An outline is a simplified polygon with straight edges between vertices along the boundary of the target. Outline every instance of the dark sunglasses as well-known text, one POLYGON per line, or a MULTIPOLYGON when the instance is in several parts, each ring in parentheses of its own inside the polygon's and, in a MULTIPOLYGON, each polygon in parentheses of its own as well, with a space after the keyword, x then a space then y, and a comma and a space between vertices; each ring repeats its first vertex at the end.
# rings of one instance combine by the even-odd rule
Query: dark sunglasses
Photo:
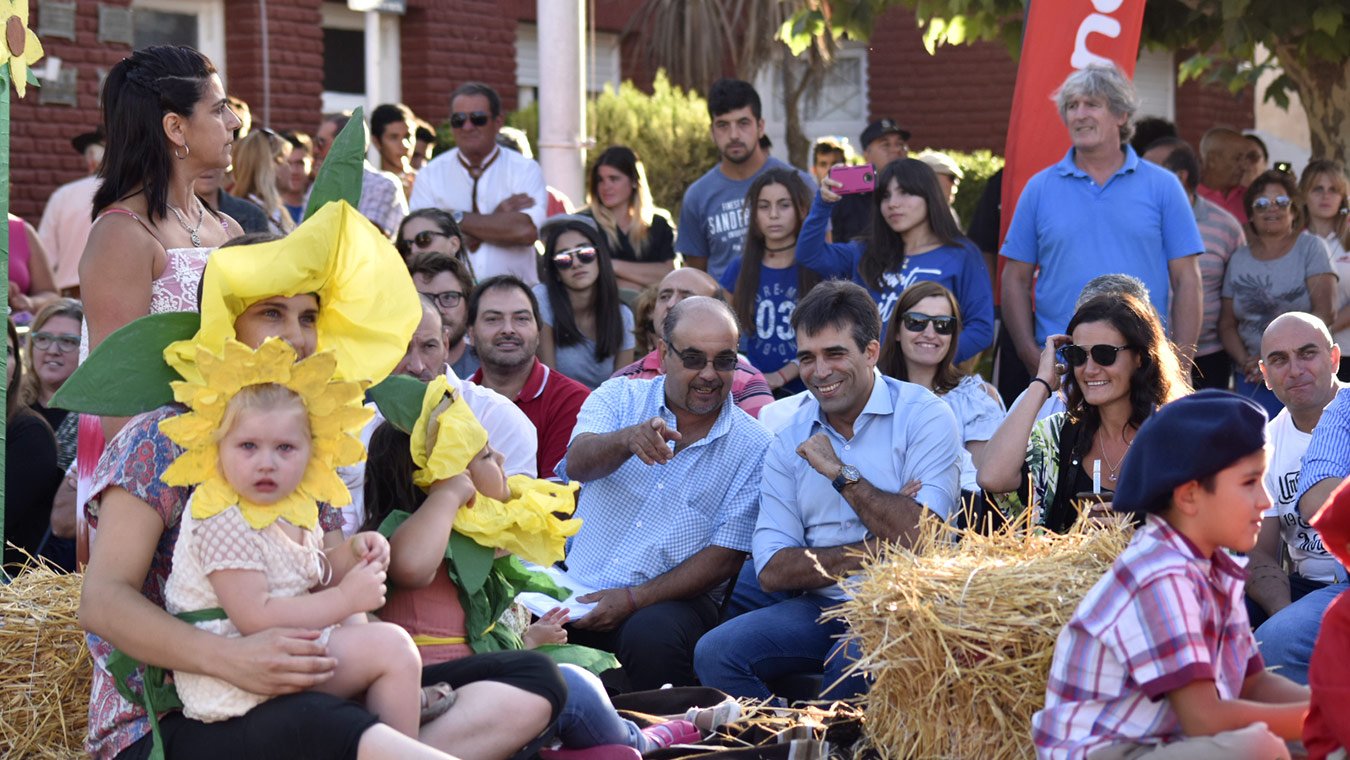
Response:
POLYGON ((584 264, 589 264, 595 261, 597 257, 597 252, 594 246, 579 246, 554 253, 553 260, 558 269, 563 270, 570 269, 575 263, 584 264))
POLYGON ((407 239, 403 239, 399 240, 396 246, 399 252, 405 255, 411 251, 414 246, 418 248, 425 248, 429 246, 436 237, 448 238, 451 236, 442 232, 428 230, 417 233, 411 240, 407 239))
POLYGON ((948 336, 953 334, 956 329, 956 317, 947 315, 937 316, 928 315, 918 312, 906 312, 901 317, 903 326, 910 332, 917 333, 924 332, 928 324, 932 323, 935 332, 939 335, 948 336))
POLYGON ((456 112, 451 115, 450 122, 452 128, 458 129, 463 128, 466 122, 470 122, 477 127, 482 127, 488 124, 491 117, 487 112, 481 111, 475 111, 471 113, 456 112))
POLYGON ((717 354, 709 360, 705 352, 692 349, 682 350, 677 349, 673 344, 667 344, 669 350, 675 353, 680 359, 685 369, 697 371, 702 371, 710 361, 717 372, 730 372, 736 369, 738 362, 737 353, 729 351, 717 354))
POLYGON ((1086 347, 1071 344, 1065 346, 1060 349, 1062 357, 1069 366, 1076 368, 1085 365, 1089 356, 1098 366, 1107 367, 1113 365, 1117 359, 1119 351, 1132 349, 1131 345, 1115 346, 1102 344, 1086 347))
POLYGON ((1292 201, 1288 196, 1280 195, 1272 199, 1264 196, 1256 199, 1252 202, 1252 207, 1254 211, 1264 211, 1268 209, 1273 205, 1281 209, 1287 209, 1292 205, 1292 201))
POLYGON ((442 309, 449 309, 457 307, 464 298, 464 292, 454 290, 435 293, 421 293, 421 295, 431 301, 437 306, 442 309))
POLYGON ((34 347, 39 350, 48 350, 55 343, 59 352, 66 354, 72 353, 78 350, 80 346, 80 337, 71 335, 61 335, 44 332, 36 332, 31 335, 30 339, 34 347))

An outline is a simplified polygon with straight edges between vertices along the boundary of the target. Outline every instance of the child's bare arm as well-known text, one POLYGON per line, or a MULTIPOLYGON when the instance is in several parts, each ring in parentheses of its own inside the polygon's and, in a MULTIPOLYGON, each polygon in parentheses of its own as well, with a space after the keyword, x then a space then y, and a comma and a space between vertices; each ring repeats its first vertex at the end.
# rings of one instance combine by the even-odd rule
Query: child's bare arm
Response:
POLYGON ((1310 697, 1310 691, 1308 687, 1299 684, 1275 672, 1263 670, 1248 677, 1244 680, 1241 699, 1263 703, 1274 704, 1302 702, 1306 705, 1310 697))
POLYGON ((1258 722, 1264 722, 1272 732, 1287 740, 1299 739, 1308 706, 1306 695, 1303 700, 1276 704, 1254 701, 1247 699, 1226 700, 1219 697, 1215 684, 1212 680, 1198 680, 1167 693, 1167 699, 1177 714, 1184 733, 1189 736, 1211 736, 1226 731, 1243 728, 1258 722))
POLYGON ((529 650, 545 644, 567 644, 567 632, 562 626, 568 622, 570 609, 566 608, 559 608, 555 607, 529 626, 522 636, 524 647, 529 650))
POLYGON ((230 621, 245 635, 276 627, 322 628, 339 622, 352 614, 373 610, 383 606, 385 598, 385 572, 372 562, 364 560, 352 569, 338 586, 293 597, 274 597, 269 594, 267 579, 263 572, 251 570, 222 570, 211 573, 208 579, 230 621))
POLYGON ((470 501, 476 492, 468 474, 462 473, 443 481, 433 484, 426 500, 395 532, 390 540, 391 547, 390 580, 400 588, 413 589, 425 587, 432 581, 444 557, 450 534, 459 508, 470 501))
POLYGON ((324 548, 331 570, 331 576, 326 586, 336 586, 352 567, 357 565, 361 560, 370 559, 379 567, 387 570, 390 556, 388 541, 376 531, 366 531, 357 533, 348 539, 344 537, 340 529, 324 533, 324 548))

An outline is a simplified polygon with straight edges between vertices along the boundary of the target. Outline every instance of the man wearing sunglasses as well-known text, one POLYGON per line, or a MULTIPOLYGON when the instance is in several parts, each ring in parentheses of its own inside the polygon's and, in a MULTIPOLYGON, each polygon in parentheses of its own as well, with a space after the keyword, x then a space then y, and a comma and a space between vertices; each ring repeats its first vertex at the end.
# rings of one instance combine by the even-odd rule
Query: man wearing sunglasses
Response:
POLYGON ((798 341, 798 358, 811 399, 800 406, 773 441, 765 457, 759 514, 753 538, 753 560, 762 591, 787 597, 733 618, 706 635, 697 648, 695 662, 700 682, 738 697, 767 699, 773 695, 767 682, 806 670, 824 671, 822 699, 846 699, 866 691, 862 675, 842 676, 857 655, 856 644, 839 638, 848 628, 837 619, 820 622, 821 614, 850 596, 834 579, 859 572, 862 553, 875 552, 883 543, 910 545, 925 520, 946 520, 959 499, 959 437, 952 409, 923 387, 884 376, 875 368, 880 352, 881 318, 867 290, 848 281, 831 280, 818 284, 801 301, 791 319, 798 341))
POLYGON ((615 652, 634 690, 695 684, 692 662, 695 643, 718 622, 718 602, 713 592, 739 571, 750 545, 758 505, 761 467, 771 434, 730 402, 729 391, 738 360, 739 332, 736 317, 724 302, 697 296, 675 305, 666 316, 661 344, 665 373, 652 380, 610 379, 593 392, 583 406, 559 475, 583 483, 576 513, 584 525, 571 542, 566 560, 569 578, 598 591, 577 598, 596 607, 573 622, 568 640, 615 652))
POLYGON ((450 211, 464 234, 473 268, 480 281, 501 274, 511 274, 532 285, 538 282, 534 243, 546 214, 548 196, 539 164, 514 151, 501 149, 496 140, 503 123, 500 98, 494 89, 480 82, 470 82, 461 85, 452 93, 450 123, 456 148, 433 159, 419 171, 410 202, 412 210, 434 207, 450 211))
MULTIPOLYGON (((388 236, 392 237, 409 209, 404 195, 401 181, 392 173, 380 171, 367 161, 363 161, 362 190, 358 211, 388 236)), ((352 114, 349 110, 338 113, 326 115, 316 131, 313 140, 313 172, 316 176, 332 145, 333 141, 350 120, 352 114)))

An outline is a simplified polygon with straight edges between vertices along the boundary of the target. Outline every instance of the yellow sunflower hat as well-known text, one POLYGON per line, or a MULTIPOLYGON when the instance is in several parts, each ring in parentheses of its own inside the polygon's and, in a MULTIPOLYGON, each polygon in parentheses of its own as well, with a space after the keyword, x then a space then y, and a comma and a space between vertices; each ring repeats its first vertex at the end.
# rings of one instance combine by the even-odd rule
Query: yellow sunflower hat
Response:
POLYGON ((331 351, 336 361, 335 379, 379 383, 398 365, 422 316, 419 298, 406 267, 393 245, 376 227, 343 200, 327 204, 280 241, 224 248, 212 253, 203 276, 200 331, 190 340, 172 343, 164 350, 165 361, 185 379, 199 384, 203 380, 196 363, 198 345, 219 356, 228 340, 235 337, 235 321, 253 304, 265 298, 313 293, 318 297, 317 351, 331 351))
POLYGON ((307 530, 316 524, 318 500, 338 507, 350 502, 350 493, 335 470, 362 461, 366 454, 358 435, 374 413, 362 405, 362 384, 333 380, 339 362, 332 352, 319 352, 297 363, 295 350, 283 340, 269 337, 256 351, 228 337, 219 355, 202 346, 195 349, 192 364, 203 380, 173 382, 174 398, 192 411, 160 422, 160 431, 186 450, 160 476, 165 483, 174 486, 197 485, 192 502, 192 517, 203 520, 238 504, 249 526, 260 530, 280 517, 307 530), (311 457, 298 489, 271 506, 248 502, 228 483, 220 471, 217 437, 230 400, 245 387, 275 383, 299 395, 307 411, 312 441, 311 457))

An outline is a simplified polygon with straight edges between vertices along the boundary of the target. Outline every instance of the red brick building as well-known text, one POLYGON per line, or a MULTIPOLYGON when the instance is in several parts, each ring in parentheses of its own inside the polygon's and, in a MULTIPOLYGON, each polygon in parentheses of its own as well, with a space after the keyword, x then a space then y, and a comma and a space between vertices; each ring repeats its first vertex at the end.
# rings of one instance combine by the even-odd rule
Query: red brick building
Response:
MULTIPOLYGON (((363 100, 362 91, 379 92, 384 101, 400 99, 433 124, 448 118, 448 93, 463 80, 481 79, 498 89, 508 110, 534 98, 539 62, 534 49, 536 0, 406 0, 404 14, 381 14, 377 22, 330 0, 32 0, 32 27, 39 32, 48 58, 59 58, 64 77, 76 77, 64 93, 73 104, 43 103, 62 87, 15 102, 12 114, 12 211, 36 223, 53 188, 82 175, 82 160, 70 149, 69 138, 99 123, 98 96, 103 74, 132 49, 129 43, 110 41, 129 8, 134 43, 173 41, 195 44, 222 68, 228 91, 250 103, 255 123, 282 129, 314 130, 325 107, 363 100), (372 33, 380 51, 373 84, 364 82, 364 45, 372 33), (45 31, 58 18, 73 40, 45 31), (64 12, 73 5, 74 26, 65 27, 64 12)), ((869 118, 891 115, 913 131, 915 147, 1002 151, 1015 75, 1015 66, 1002 46, 985 43, 926 54, 912 12, 896 8, 879 19, 872 42, 847 52, 833 87, 813 104, 803 119, 808 135, 841 134, 855 138, 869 118)), ((1253 108, 1250 92, 1236 99, 1224 90, 1175 85, 1175 56, 1148 54, 1139 74, 1148 112, 1173 118, 1192 142, 1213 123, 1251 127, 1253 108)), ((590 67, 597 80, 651 82, 635 39, 620 37, 640 0, 595 0, 590 67)), ((760 78, 771 133, 781 134, 781 117, 775 125, 771 78, 760 78)))

